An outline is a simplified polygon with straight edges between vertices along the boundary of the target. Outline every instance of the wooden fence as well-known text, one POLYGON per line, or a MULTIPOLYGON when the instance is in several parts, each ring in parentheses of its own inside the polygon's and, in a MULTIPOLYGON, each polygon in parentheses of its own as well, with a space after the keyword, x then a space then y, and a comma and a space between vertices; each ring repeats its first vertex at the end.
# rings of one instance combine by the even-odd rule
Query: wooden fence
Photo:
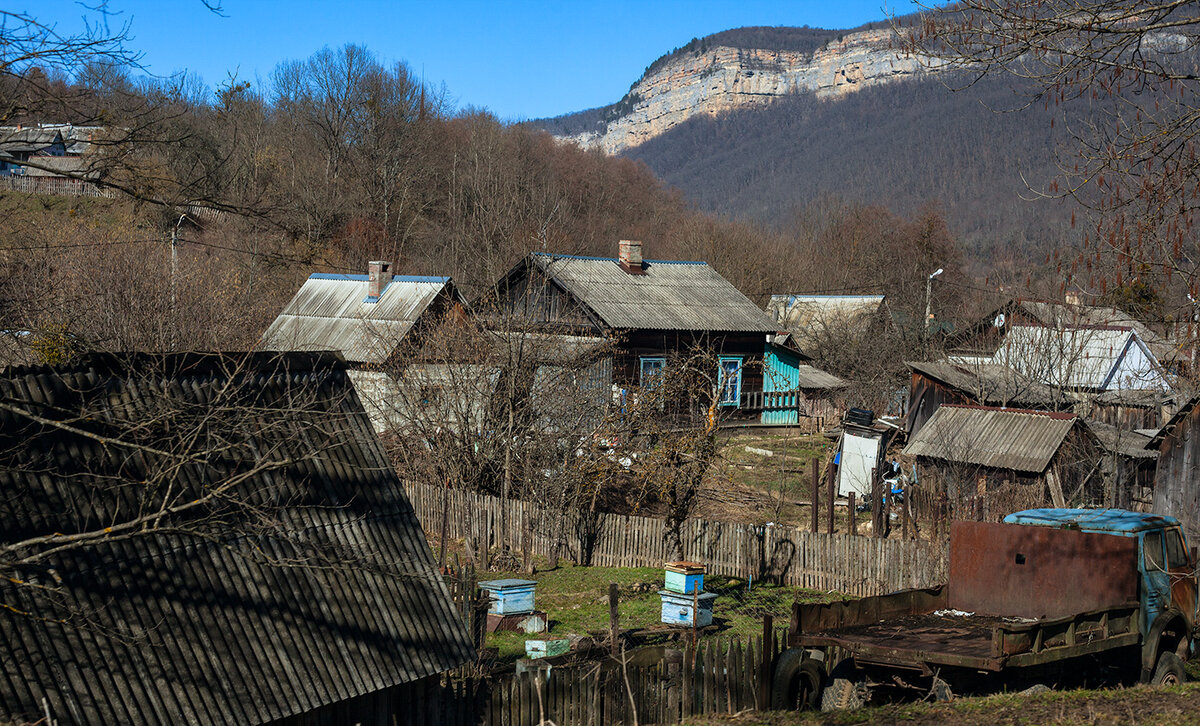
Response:
MULTIPOLYGON (((791 526, 771 525, 764 526, 696 519, 688 520, 683 528, 684 558, 705 563, 712 574, 756 579, 863 596, 882 594, 902 589, 925 587, 945 583, 948 559, 947 543, 815 533, 791 526)), ((669 558, 663 520, 647 517, 607 514, 583 527, 575 513, 545 510, 535 504, 416 483, 406 483, 408 495, 432 542, 437 542, 443 525, 449 538, 464 539, 470 552, 485 552, 499 546, 524 547, 539 555, 568 557, 578 563, 618 567, 658 567, 669 558)))
POLYGON ((0 176, 0 191, 16 191, 42 195, 63 196, 109 197, 115 196, 115 192, 104 189, 90 182, 75 178, 48 176, 7 176, 0 176))

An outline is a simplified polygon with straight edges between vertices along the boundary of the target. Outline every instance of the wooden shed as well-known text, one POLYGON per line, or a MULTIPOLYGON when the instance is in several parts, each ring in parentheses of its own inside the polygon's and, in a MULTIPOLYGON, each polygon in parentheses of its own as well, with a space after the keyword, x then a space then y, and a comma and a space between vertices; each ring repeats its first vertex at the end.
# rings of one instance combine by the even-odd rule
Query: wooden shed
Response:
POLYGON ((1158 464, 1154 487, 1153 512, 1176 517, 1190 537, 1200 537, 1200 438, 1200 396, 1194 396, 1178 410, 1146 447, 1159 451, 1158 464))
POLYGON ((995 522, 1012 511, 1047 505, 1060 506, 1095 504, 1103 497, 1102 481, 1095 468, 1098 458, 1096 438, 1073 413, 943 404, 908 443, 902 454, 916 458, 920 488, 947 496, 955 507, 979 507, 984 517, 995 522))
POLYGON ((991 364, 944 361, 911 361, 906 363, 912 373, 906 423, 907 433, 910 438, 917 433, 943 404, 995 406, 1043 410, 1059 410, 1071 407, 1072 401, 1006 366, 991 364))

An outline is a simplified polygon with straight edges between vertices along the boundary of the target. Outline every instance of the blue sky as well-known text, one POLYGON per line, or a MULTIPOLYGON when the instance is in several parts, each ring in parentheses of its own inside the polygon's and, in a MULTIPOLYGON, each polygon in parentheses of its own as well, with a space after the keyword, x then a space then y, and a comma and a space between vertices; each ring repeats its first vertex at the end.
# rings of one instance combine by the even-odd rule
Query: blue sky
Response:
MULTIPOLYGON (((143 63, 156 75, 187 69, 214 87, 235 71, 241 79, 266 82, 278 61, 307 57, 325 45, 335 47, 351 42, 365 45, 385 61, 404 61, 433 85, 445 85, 455 106, 484 106, 505 119, 540 118, 602 105, 618 100, 654 59, 693 38, 742 25, 784 25, 845 28, 884 18, 886 12, 911 12, 912 0, 859 0, 699 0, 621 1, 595 2, 579 0, 486 0, 391 2, 223 0, 224 17, 209 12, 199 0, 108 0, 110 27, 129 22, 133 38, 130 47, 143 53, 143 63)), ((82 3, 69 0, 17 0, 20 8, 66 32, 79 28, 84 16, 97 19, 82 3)))

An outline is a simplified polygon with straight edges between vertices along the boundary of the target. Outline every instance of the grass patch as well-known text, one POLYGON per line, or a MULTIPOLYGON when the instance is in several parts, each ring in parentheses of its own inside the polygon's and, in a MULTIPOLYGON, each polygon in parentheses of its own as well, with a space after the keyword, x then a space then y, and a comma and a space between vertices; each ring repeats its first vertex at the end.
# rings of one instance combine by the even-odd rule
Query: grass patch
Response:
MULTIPOLYGON (((509 661, 524 656, 524 641, 529 638, 562 637, 573 634, 583 636, 606 631, 609 623, 608 586, 615 582, 620 588, 620 628, 637 629, 655 626, 660 622, 661 600, 657 592, 663 587, 664 575, 662 568, 626 568, 580 567, 565 565, 530 576, 519 573, 480 573, 481 579, 501 579, 510 577, 537 580, 536 608, 547 613, 550 633, 530 636, 523 633, 493 633, 488 636, 487 645, 498 648, 500 661, 509 661)), ((714 606, 714 619, 719 632, 705 637, 751 636, 762 632, 762 616, 769 613, 786 623, 793 602, 824 602, 843 599, 843 595, 770 584, 755 584, 749 588, 747 582, 741 579, 711 576, 705 579, 705 590, 719 594, 714 606)))

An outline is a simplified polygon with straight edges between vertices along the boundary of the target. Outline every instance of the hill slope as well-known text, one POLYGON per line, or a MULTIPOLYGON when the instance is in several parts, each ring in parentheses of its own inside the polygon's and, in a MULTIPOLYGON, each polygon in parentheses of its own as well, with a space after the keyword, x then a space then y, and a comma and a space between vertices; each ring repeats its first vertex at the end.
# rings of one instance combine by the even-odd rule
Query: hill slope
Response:
POLYGON ((786 223, 797 209, 827 195, 869 204, 882 204, 904 215, 931 201, 940 202, 954 230, 977 256, 988 257, 998 248, 1029 253, 1068 241, 1071 208, 1062 202, 1033 200, 1029 187, 1046 188, 1057 172, 1057 147, 1067 137, 1051 127, 1052 112, 1037 106, 1006 114, 1019 102, 1007 83, 990 79, 954 93, 941 80, 927 76, 879 86, 835 99, 822 99, 811 93, 789 95, 763 107, 735 110, 715 117, 697 116, 623 154, 641 161, 704 210, 773 223, 786 223))

